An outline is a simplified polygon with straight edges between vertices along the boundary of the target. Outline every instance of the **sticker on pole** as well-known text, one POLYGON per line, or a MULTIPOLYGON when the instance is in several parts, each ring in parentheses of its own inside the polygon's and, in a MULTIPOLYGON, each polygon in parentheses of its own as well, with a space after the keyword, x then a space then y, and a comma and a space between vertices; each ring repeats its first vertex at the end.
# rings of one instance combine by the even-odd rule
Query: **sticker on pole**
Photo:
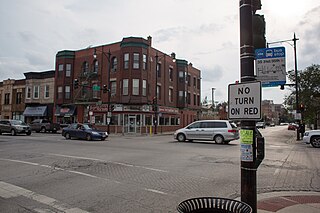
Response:
POLYGON ((261 82, 250 82, 252 83, 229 84, 228 91, 228 118, 234 120, 261 120, 261 82))

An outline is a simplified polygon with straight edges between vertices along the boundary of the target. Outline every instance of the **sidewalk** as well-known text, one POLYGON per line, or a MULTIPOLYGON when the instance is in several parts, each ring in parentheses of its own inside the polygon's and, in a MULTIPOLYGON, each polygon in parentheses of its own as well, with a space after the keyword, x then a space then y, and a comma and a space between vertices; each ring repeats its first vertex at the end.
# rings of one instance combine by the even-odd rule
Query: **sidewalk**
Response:
POLYGON ((274 212, 281 213, 320 213, 320 192, 299 192, 293 191, 291 192, 276 192, 260 194, 258 196, 258 213, 270 213, 274 212))

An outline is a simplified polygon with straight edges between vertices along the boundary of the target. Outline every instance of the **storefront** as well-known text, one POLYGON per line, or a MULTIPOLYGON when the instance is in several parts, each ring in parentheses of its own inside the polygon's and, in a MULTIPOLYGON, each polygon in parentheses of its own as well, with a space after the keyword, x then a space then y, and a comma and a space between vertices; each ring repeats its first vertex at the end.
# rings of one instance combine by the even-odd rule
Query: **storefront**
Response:
POLYGON ((68 124, 77 122, 76 111, 76 107, 73 105, 68 105, 66 106, 56 106, 56 108, 54 116, 56 116, 56 122, 62 124, 62 126, 68 124))
MULTIPOLYGON (((114 133, 133 134, 147 134, 152 133, 154 128, 153 121, 155 117, 155 114, 150 105, 130 105, 114 104, 114 110, 108 114, 108 104, 102 104, 100 105, 89 106, 89 113, 90 121, 94 124, 100 128, 105 129, 110 121, 110 132, 114 133)), ((157 119, 158 123, 158 132, 174 131, 179 128, 180 120, 180 116, 178 108, 173 108, 160 106, 157 119)))
POLYGON ((47 106, 29 106, 27 107, 26 107, 23 113, 23 115, 25 118, 25 122, 29 123, 33 120, 39 118, 47 117, 47 106))

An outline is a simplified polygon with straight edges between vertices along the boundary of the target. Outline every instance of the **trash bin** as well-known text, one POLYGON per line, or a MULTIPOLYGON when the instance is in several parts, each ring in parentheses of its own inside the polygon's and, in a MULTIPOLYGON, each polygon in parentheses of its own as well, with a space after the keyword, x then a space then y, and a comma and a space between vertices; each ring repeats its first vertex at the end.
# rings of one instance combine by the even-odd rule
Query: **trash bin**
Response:
POLYGON ((194 198, 186 200, 182 202, 178 205, 177 210, 181 213, 250 213, 252 212, 252 208, 247 204, 243 202, 235 200, 225 198, 213 197, 200 197, 198 198, 194 198))

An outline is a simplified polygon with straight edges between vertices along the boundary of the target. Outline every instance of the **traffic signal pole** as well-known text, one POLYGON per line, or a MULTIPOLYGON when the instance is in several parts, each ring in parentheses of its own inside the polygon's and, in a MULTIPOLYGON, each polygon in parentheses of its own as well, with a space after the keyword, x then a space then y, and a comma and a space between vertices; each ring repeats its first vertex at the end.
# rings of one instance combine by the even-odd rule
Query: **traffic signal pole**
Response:
MULTIPOLYGON (((255 81, 254 70, 254 53, 253 38, 252 21, 253 9, 251 0, 240 0, 240 66, 240 71, 241 83, 246 82, 250 82, 255 81)), ((256 122, 251 120, 241 120, 241 131, 245 131, 249 132, 252 142, 251 150, 252 152, 252 161, 245 161, 241 158, 241 201, 242 201, 248 204, 252 207, 253 213, 257 213, 257 177, 256 175, 257 167, 255 164, 256 160, 256 135, 255 126, 256 122)))

